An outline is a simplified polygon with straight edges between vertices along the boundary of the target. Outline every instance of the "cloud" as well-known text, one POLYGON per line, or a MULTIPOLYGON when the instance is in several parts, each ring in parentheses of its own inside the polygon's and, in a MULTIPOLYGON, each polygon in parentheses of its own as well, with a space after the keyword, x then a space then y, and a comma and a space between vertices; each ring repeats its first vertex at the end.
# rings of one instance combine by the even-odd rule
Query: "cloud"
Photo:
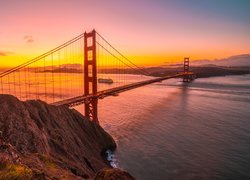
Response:
POLYGON ((25 42, 26 40, 26 44, 30 44, 34 43, 34 39, 33 36, 29 35, 28 35, 24 36, 24 38, 25 42))
POLYGON ((14 53, 11 52, 5 51, 4 51, 0 51, 0 56, 7 56, 14 53))

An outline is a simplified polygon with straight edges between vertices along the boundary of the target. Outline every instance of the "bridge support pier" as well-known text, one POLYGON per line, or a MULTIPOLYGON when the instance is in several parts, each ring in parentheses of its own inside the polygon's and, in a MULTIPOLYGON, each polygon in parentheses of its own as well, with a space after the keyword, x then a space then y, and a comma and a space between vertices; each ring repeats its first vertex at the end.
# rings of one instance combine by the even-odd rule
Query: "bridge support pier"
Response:
MULTIPOLYGON (((92 32, 88 33, 85 32, 84 37, 84 92, 85 96, 92 94, 93 95, 97 94, 97 72, 96 53, 96 33, 94 29, 92 32)), ((98 123, 98 98, 91 98, 85 105, 85 116, 89 118, 90 120, 95 122, 98 123)))

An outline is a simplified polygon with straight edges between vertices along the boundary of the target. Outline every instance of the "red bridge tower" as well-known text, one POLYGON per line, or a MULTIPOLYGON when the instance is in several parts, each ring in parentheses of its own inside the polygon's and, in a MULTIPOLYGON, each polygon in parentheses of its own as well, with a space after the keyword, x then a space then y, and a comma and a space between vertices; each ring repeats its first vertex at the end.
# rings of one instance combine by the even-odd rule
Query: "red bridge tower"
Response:
MULTIPOLYGON (((97 94, 97 72, 96 53, 96 33, 94 29, 92 32, 88 33, 85 32, 84 37, 84 92, 85 96, 89 95, 93 95, 97 94)), ((97 111, 98 105, 98 100, 97 96, 92 98, 91 97, 87 103, 85 103, 85 116, 89 118, 90 120, 95 122, 98 123, 98 115, 97 111)))
POLYGON ((185 57, 184 60, 184 73, 185 75, 183 77, 183 82, 187 82, 191 81, 191 78, 189 74, 189 57, 185 57))

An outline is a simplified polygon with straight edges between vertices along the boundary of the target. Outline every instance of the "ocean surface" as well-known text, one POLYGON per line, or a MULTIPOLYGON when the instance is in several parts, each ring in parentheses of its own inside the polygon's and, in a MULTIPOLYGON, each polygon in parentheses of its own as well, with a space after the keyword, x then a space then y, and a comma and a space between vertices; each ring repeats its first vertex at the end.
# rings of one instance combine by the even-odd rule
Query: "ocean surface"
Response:
MULTIPOLYGON (((99 101, 99 120, 101 125, 113 136, 117 143, 118 147, 114 154, 113 161, 113 165, 128 171, 135 177, 140 180, 186 179, 250 179, 250 75, 236 76, 216 77, 197 79, 191 83, 187 84, 183 84, 180 79, 174 79, 155 84, 150 85, 122 93, 117 97, 109 97, 99 101)), ((83 107, 76 107, 80 110, 83 107)))
MULTIPOLYGON (((142 87, 119 94, 119 96, 109 97, 99 101, 99 120, 102 127, 114 137, 118 146, 113 155, 112 165, 123 169, 129 172, 139 180, 192 179, 250 179, 250 75, 234 76, 216 77, 197 79, 191 83, 183 84, 180 79, 171 79, 158 83, 142 87)), ((32 79, 27 80, 18 74, 1 79, 1 93, 13 94, 17 96, 21 99, 33 99, 40 98, 48 102, 58 101, 61 98, 67 98, 83 94, 82 75, 73 73, 72 74, 56 73, 52 80, 49 73, 24 74, 32 79), (55 82, 53 86, 51 82, 55 82)), ((98 84, 99 87, 104 89, 122 85, 119 75, 109 75, 114 81, 113 85, 98 84)), ((126 79, 132 82, 136 82, 151 77, 145 77, 133 75, 127 75, 126 79)), ((83 113, 83 106, 76 107, 76 109, 83 113)))

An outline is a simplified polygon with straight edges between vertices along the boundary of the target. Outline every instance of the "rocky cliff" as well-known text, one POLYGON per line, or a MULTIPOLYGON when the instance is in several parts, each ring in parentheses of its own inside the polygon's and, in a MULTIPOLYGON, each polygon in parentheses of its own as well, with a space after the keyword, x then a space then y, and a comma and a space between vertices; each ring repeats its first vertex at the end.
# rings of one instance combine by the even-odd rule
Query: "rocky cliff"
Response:
POLYGON ((93 179, 91 178, 103 179, 103 174, 98 176, 98 171, 109 166, 105 161, 102 154, 106 149, 114 149, 116 145, 112 137, 108 134, 98 125, 91 122, 76 111, 63 106, 59 107, 49 105, 41 101, 29 101, 23 102, 12 96, 8 95, 0 95, 0 177, 8 179, 22 179, 93 179))

